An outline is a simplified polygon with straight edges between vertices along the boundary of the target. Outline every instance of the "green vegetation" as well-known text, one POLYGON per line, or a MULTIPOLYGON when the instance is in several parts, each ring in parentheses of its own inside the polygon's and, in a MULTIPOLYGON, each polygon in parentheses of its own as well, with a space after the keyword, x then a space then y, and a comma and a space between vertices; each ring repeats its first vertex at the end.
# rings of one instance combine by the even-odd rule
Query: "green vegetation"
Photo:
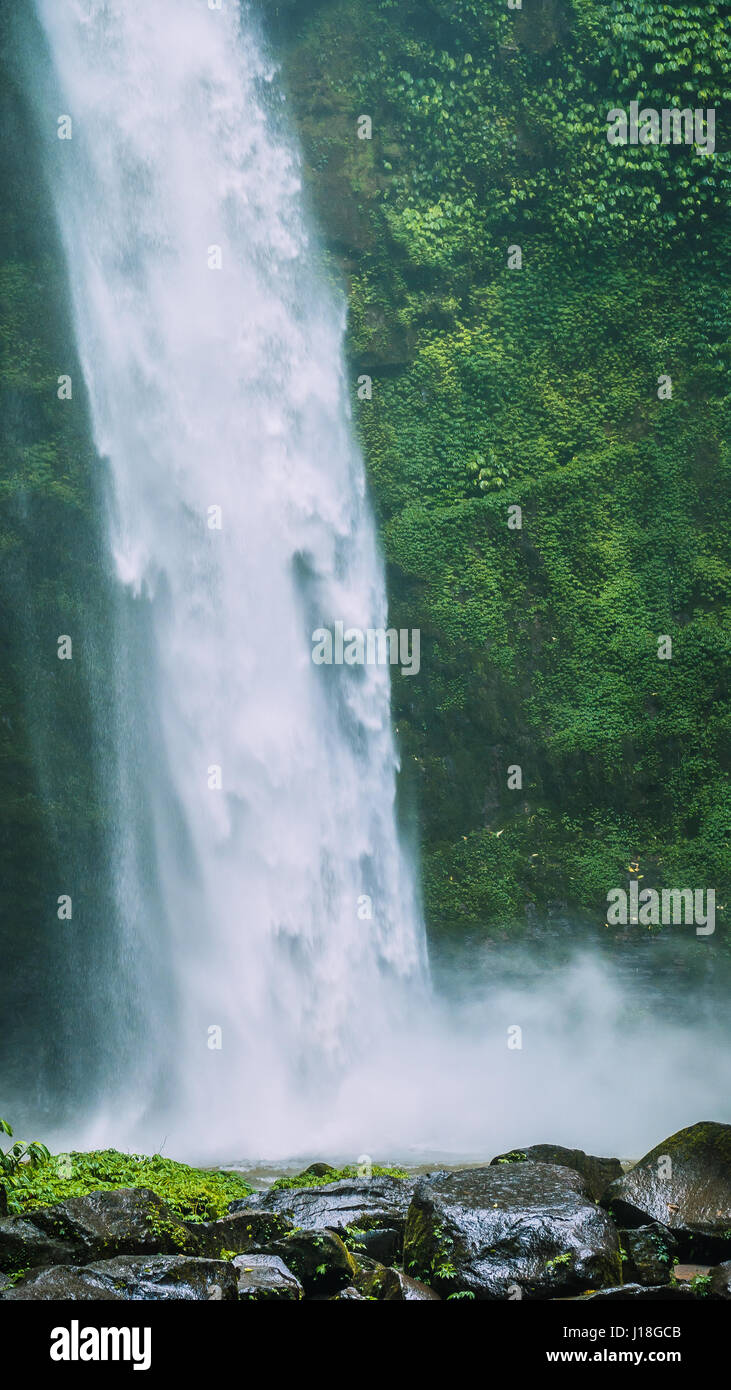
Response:
POLYGON ((253 1188, 236 1173, 194 1168, 162 1157, 120 1153, 114 1149, 94 1152, 57 1155, 33 1166, 23 1164, 8 1192, 8 1209, 11 1214, 49 1205, 94 1191, 136 1187, 149 1189, 165 1200, 177 1215, 186 1220, 198 1221, 213 1220, 224 1215, 232 1201, 248 1196, 253 1188))
MULTIPOLYGON (((51 1158, 47 1147, 38 1141, 25 1142, 17 1140, 6 1150, 0 1149, 0 1195, 4 1200, 4 1206, 12 1202, 14 1194, 23 1183, 25 1175, 32 1173, 51 1158)), ((13 1131, 10 1125, 0 1117, 0 1136, 13 1137, 13 1131)))
MULTIPOLYGON (((363 1176, 355 1165, 348 1165, 339 1169, 331 1169, 325 1173, 315 1173, 307 1172, 294 1176, 277 1179, 272 1185, 272 1190, 283 1190, 293 1188, 311 1188, 348 1178, 352 1179, 363 1176)), ((369 1170, 368 1176, 387 1176, 402 1179, 408 1178, 408 1173, 402 1168, 374 1165, 369 1170)))
POLYGON ((425 903, 431 934, 457 936, 510 927, 552 904, 586 912, 601 927, 609 888, 628 883, 628 865, 638 863, 644 886, 714 885, 721 905, 729 890, 728 690, 731 569, 725 540, 729 521, 729 233, 721 215, 731 182, 722 126, 724 5, 525 0, 521 12, 481 0, 384 0, 367 6, 330 0, 291 18, 285 70, 305 147, 306 173, 334 261, 348 278, 354 406, 387 560, 392 625, 422 630, 421 674, 394 680, 394 708, 402 755, 404 807, 417 817, 425 874, 425 903), (609 146, 606 113, 633 100, 655 107, 718 107, 716 154, 681 146, 609 146), (373 400, 359 399, 355 383, 363 372, 373 377, 373 400), (373 118, 373 140, 356 138, 360 114, 373 118), (672 659, 658 659, 658 641, 672 638, 672 659), (522 268, 509 268, 509 246, 522 250, 522 268), (522 528, 509 527, 510 506, 522 508, 522 528), (514 766, 522 769, 522 786, 507 785, 514 766), (658 394, 663 376, 671 377, 672 395, 658 394))
POLYGON ((566 1252, 547 1261, 544 1267, 545 1272, 551 1272, 562 1266, 568 1266, 572 1263, 574 1256, 572 1252, 566 1252))

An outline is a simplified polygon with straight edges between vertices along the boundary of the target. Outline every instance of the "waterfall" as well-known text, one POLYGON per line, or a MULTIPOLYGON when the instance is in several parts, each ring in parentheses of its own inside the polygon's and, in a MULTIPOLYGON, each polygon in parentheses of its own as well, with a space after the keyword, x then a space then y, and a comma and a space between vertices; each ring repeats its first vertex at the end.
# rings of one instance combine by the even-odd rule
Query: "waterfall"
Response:
POLYGON ((119 983, 115 1016, 98 1020, 118 1038, 118 1075, 110 1077, 109 1108, 92 1126, 96 1143, 183 1136, 188 1153, 301 1153, 323 1134, 323 1124, 346 1143, 351 1131, 337 1120, 345 1088, 355 1109, 365 1098, 350 1085, 365 1060, 396 1035, 428 990, 424 942, 412 869, 400 847, 395 808, 397 762, 390 725, 387 666, 316 666, 312 659, 312 631, 339 621, 363 629, 387 626, 383 569, 365 489, 363 463, 351 430, 343 349, 344 303, 323 274, 305 206, 299 157, 287 127, 281 84, 247 5, 210 9, 203 0, 35 0, 54 74, 42 101, 51 185, 67 259, 76 329, 97 451, 109 477, 108 540, 118 592, 114 634, 118 767, 115 774, 119 983), (70 117, 70 139, 58 138, 60 117, 70 117))
MULTIPOLYGON (((26 0, 36 16, 23 52, 66 260, 83 381, 58 409, 90 411, 101 479, 88 503, 106 538, 97 600, 81 615, 77 601, 63 609, 94 697, 88 754, 105 785, 102 845, 112 844, 113 904, 94 884, 99 865, 57 889, 75 897, 74 919, 35 937, 33 911, 11 925, 21 963, 19 998, 32 1040, 46 1028, 52 1065, 17 1090, 10 1118, 57 1149, 113 1145, 223 1161, 318 1157, 332 1160, 487 1157, 516 1144, 557 1142, 630 1155, 715 1108, 730 1084, 725 1014, 680 1017, 675 989, 653 1001, 639 971, 623 976, 603 945, 553 955, 550 935, 454 942, 454 962, 431 991, 414 869, 399 842, 395 800, 397 761, 390 724, 388 666, 315 664, 312 637, 316 628, 382 628, 387 621, 383 569, 349 417, 342 295, 331 287, 313 231, 279 77, 248 3, 211 10, 205 0, 26 0), (70 978, 62 1039, 52 1037, 70 978)), ((42 767, 55 730, 38 739, 38 786, 54 788, 42 767)), ((31 688, 44 688, 47 671, 34 647, 31 688)), ((59 809, 50 791, 43 806, 49 822, 59 809)), ((64 773, 63 742, 53 777, 64 773)))

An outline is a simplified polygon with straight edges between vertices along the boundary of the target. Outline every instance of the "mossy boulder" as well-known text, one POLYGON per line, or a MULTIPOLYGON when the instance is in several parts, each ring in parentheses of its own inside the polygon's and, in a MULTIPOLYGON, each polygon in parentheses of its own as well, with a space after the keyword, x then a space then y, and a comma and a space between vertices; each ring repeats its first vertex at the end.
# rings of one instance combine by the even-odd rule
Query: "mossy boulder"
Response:
POLYGON ((214 1222, 194 1224, 186 1223, 197 1248, 202 1255, 217 1259, 223 1249, 240 1254, 286 1235, 293 1223, 277 1213, 254 1210, 244 1207, 214 1222))
POLYGON ((308 1178, 312 1177, 324 1179, 330 1177, 334 1177, 336 1173, 336 1169, 331 1165, 325 1162, 318 1161, 311 1164, 299 1174, 299 1178, 308 1178))
POLYGON ((180 1219, 164 1201, 150 1190, 139 1188, 90 1193, 20 1216, 0 1218, 0 1269, 17 1271, 39 1265, 85 1262, 100 1257, 116 1255, 198 1253, 198 1240, 194 1230, 180 1219))
POLYGON ((266 1251, 260 1253, 278 1256, 304 1287, 306 1296, 333 1293, 354 1283, 359 1274, 359 1264, 340 1239, 332 1230, 294 1230, 284 1239, 270 1243, 266 1251))
POLYGON ((678 1238, 682 1257, 695 1260, 720 1260, 731 1254, 731 1125, 707 1121, 697 1123, 679 1131, 653 1148, 628 1172, 611 1184, 602 1198, 602 1203, 623 1226, 636 1227, 655 1221, 667 1226, 678 1238))
POLYGON ((357 1262, 359 1267, 358 1272, 353 1281, 354 1286, 371 1300, 378 1301, 403 1301, 403 1292, 398 1273, 394 1268, 385 1266, 377 1261, 366 1257, 359 1257, 357 1262))

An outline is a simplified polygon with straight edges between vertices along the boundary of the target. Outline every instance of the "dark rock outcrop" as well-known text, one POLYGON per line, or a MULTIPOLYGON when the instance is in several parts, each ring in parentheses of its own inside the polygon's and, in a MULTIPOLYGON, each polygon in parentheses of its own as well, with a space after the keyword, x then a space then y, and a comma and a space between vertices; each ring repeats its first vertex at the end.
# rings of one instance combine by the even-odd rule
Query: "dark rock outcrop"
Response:
POLYGON ((148 1189, 131 1188, 95 1192, 36 1210, 26 1215, 0 1218, 0 1270, 18 1270, 46 1264, 85 1263, 95 1258, 125 1254, 148 1254, 198 1253, 198 1239, 193 1229, 179 1218, 161 1198, 148 1189))
POLYGON ((216 1259, 220 1257, 223 1250, 240 1254, 285 1236, 293 1223, 277 1213, 251 1209, 246 1206, 215 1221, 197 1224, 186 1223, 200 1254, 216 1259))
POLYGON ((402 1235, 410 1201, 416 1181, 385 1176, 378 1176, 370 1179, 345 1179, 312 1187, 278 1189, 232 1204, 229 1210, 233 1214, 244 1208, 259 1212, 276 1213, 286 1218, 291 1226, 314 1230, 331 1229, 342 1236, 352 1227, 360 1230, 379 1227, 394 1229, 402 1235))
POLYGON ((394 1268, 385 1266, 367 1257, 358 1258, 358 1272, 353 1280, 354 1286, 369 1299, 379 1301, 403 1301, 402 1289, 398 1273, 394 1268))
POLYGON ((266 1254, 244 1254, 236 1257, 232 1262, 237 1273, 239 1298, 246 1300, 269 1301, 300 1301, 304 1296, 304 1287, 279 1256, 266 1254))
POLYGON ((352 1238, 347 1241, 349 1249, 358 1256, 365 1255, 385 1265, 391 1265, 397 1262, 400 1258, 403 1241, 403 1233, 394 1228, 377 1227, 371 1230, 360 1230, 353 1232, 352 1238))
POLYGON ((179 1255, 155 1255, 151 1256, 123 1256, 82 1266, 56 1266, 32 1271, 9 1292, 2 1295, 4 1300, 15 1301, 55 1300, 192 1301, 234 1301, 238 1298, 236 1273, 231 1263, 179 1255))
POLYGON ((718 1298, 726 1300, 731 1300, 731 1261, 727 1261, 711 1269, 711 1291, 718 1298))
POLYGON ((28 1275, 14 1286, 0 1294, 0 1301, 126 1301, 126 1294, 106 1285, 86 1267, 70 1265, 52 1265, 31 1271, 28 1275))
POLYGON ((438 1174, 418 1182, 408 1215, 404 1251, 404 1269, 445 1294, 467 1291, 484 1300, 510 1297, 513 1290, 523 1298, 550 1297, 617 1282, 621 1277, 617 1230, 591 1199, 580 1176, 572 1170, 550 1164, 526 1162, 438 1174))
POLYGON ((622 1166, 618 1158, 602 1158, 587 1154, 582 1150, 539 1144, 520 1149, 515 1149, 499 1155, 491 1160, 491 1166, 523 1161, 540 1162, 566 1167, 577 1171, 584 1179, 588 1192, 595 1200, 599 1199, 610 1183, 622 1175, 622 1166))
POLYGON ((265 1254, 279 1256, 287 1268, 292 1271, 303 1286, 307 1295, 335 1292, 346 1286, 355 1284, 359 1271, 358 1263, 337 1234, 330 1230, 322 1229, 293 1231, 283 1239, 269 1243, 265 1254))
POLYGON ((712 1122, 700 1122, 678 1132, 655 1147, 628 1172, 611 1184, 602 1198, 602 1204, 622 1226, 635 1227, 655 1221, 669 1227, 678 1238, 683 1256, 691 1260, 718 1262, 731 1255, 731 1126, 712 1122))
POLYGON ((655 1301, 692 1301, 696 1296, 690 1286, 680 1285, 666 1285, 650 1287, 634 1283, 604 1288, 584 1295, 572 1301, 582 1302, 607 1300, 616 1301, 644 1300, 655 1301))
POLYGON ((648 1287, 670 1282, 673 1262, 679 1251, 678 1241, 669 1229, 657 1221, 634 1229, 620 1230, 620 1244, 625 1253, 624 1274, 626 1283, 638 1283, 648 1287))
POLYGON ((355 1178, 263 1192, 231 1204, 226 1217, 206 1222, 185 1221, 159 1196, 145 1187, 99 1191, 0 1220, 0 1301, 117 1301, 435 1301, 456 1296, 485 1300, 731 1300, 731 1125, 699 1124, 680 1131, 611 1183, 599 1203, 593 1197, 618 1162, 543 1145, 510 1152, 481 1167, 432 1173, 419 1179, 355 1178), (567 1165, 548 1161, 566 1154, 567 1165))
POLYGON ((440 1296, 436 1291, 424 1283, 409 1276, 400 1271, 397 1271, 401 1286, 403 1301, 441 1301, 440 1296))

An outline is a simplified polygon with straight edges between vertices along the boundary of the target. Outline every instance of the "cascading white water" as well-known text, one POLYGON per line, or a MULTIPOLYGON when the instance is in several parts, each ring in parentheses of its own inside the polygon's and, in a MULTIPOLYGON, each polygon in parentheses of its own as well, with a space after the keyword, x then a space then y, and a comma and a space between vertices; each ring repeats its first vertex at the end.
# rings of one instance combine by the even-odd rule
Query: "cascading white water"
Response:
MULTIPOLYGON (((109 1108, 88 1126, 82 1142, 158 1147, 177 1157, 258 1158, 294 1155, 400 1158, 414 1152, 486 1157, 504 1148, 543 1140, 638 1154, 665 1133, 715 1111, 729 1088, 729 1064, 717 1018, 685 1021, 635 1002, 603 962, 582 959, 538 977, 536 943, 513 959, 509 982, 473 994, 458 982, 459 1012, 430 996, 413 876, 398 846, 388 674, 384 667, 315 667, 310 634, 339 620, 359 628, 384 625, 384 585, 359 455, 351 440, 343 362, 344 308, 318 273, 305 222, 298 160, 281 114, 281 95, 247 5, 211 10, 203 0, 35 0, 53 66, 38 95, 97 445, 110 474, 109 546, 117 577, 116 670, 96 673, 116 691, 117 921, 109 927, 118 1008, 98 1020, 119 1063, 109 1078, 109 1108), (58 116, 72 118, 72 140, 56 139, 58 116), (221 767, 222 790, 208 788, 213 766, 221 767), (211 530, 209 509, 218 507, 223 527, 211 530), (367 895, 373 916, 358 911, 367 895)), ((70 1132, 44 1138, 78 1148, 80 1119, 70 1132)), ((109 1003, 89 960, 89 992, 109 1003)))
MULTIPOLYGON (((305 224, 298 158, 276 112, 277 83, 245 8, 210 9, 202 0, 37 0, 58 84, 59 112, 72 117, 72 140, 54 140, 52 178, 67 255, 82 359, 99 453, 108 460, 113 481, 110 538, 119 582, 131 596, 118 640, 121 758, 119 896, 128 949, 123 979, 140 1037, 125 1040, 135 1075, 132 1112, 153 1104, 153 1075, 161 1057, 172 1106, 199 1150, 208 1134, 219 1153, 302 1150, 337 1101, 339 1079, 405 1007, 404 986, 424 981, 424 949, 411 872, 399 848, 394 805, 396 762, 389 720, 389 673, 383 666, 317 668, 312 662, 312 628, 339 620, 361 628, 385 625, 385 585, 364 487, 363 463, 351 437, 343 359, 344 308, 319 277, 305 224), (132 828, 144 817, 148 845, 132 828)), ((119 1111, 105 1135, 119 1141, 119 1111)))

